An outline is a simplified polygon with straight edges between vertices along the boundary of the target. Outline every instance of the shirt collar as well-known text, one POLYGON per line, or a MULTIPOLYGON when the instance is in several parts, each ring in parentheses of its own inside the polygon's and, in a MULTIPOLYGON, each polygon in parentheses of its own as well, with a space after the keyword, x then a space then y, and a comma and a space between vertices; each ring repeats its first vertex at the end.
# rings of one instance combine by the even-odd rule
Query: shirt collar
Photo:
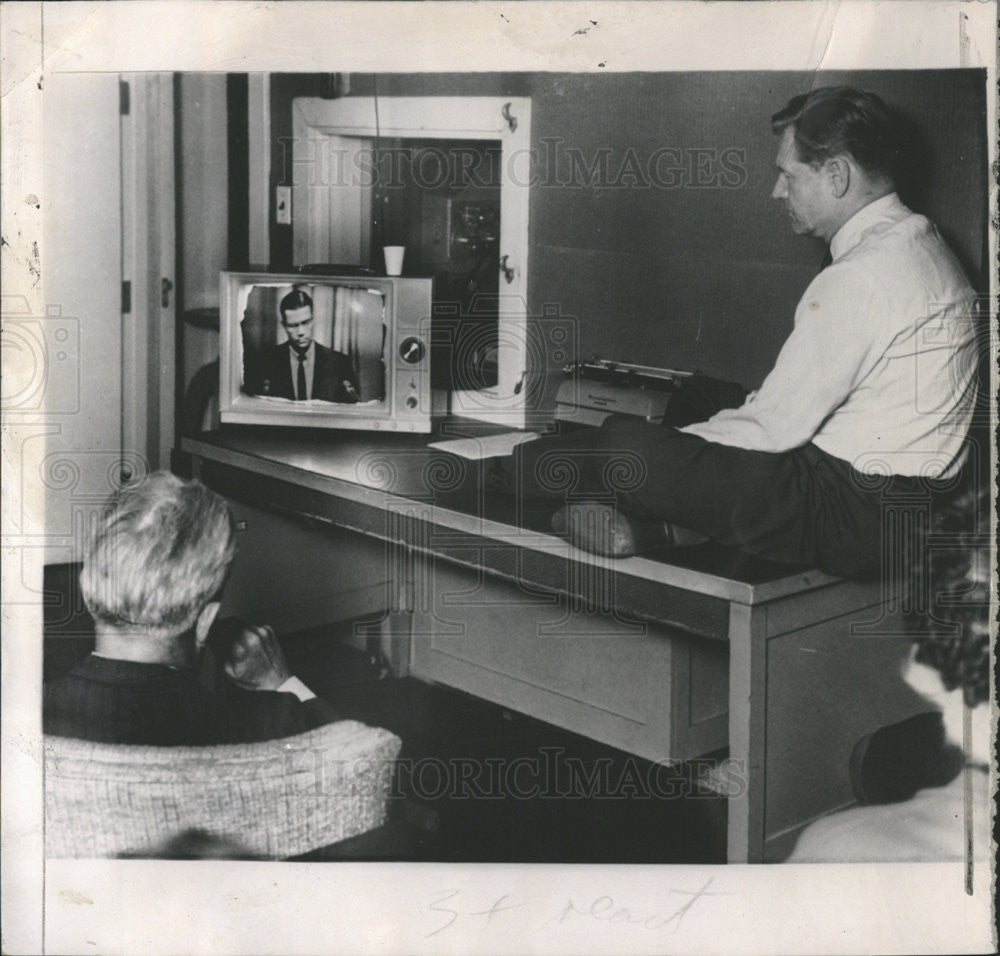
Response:
POLYGON ((173 671, 187 670, 189 668, 174 668, 162 663, 152 662, 145 662, 108 657, 93 652, 76 668, 94 676, 106 676, 123 679, 144 677, 152 674, 173 671))
MULTIPOLYGON (((305 362, 308 364, 314 354, 315 340, 313 340, 310 344, 305 353, 305 362)), ((290 346, 289 348, 291 361, 297 366, 298 360, 298 354, 294 348, 290 346)))
POLYGON ((835 261, 859 244, 868 230, 881 222, 896 222, 908 215, 910 211, 903 204, 896 193, 892 192, 866 205, 840 227, 830 243, 831 259, 835 261))

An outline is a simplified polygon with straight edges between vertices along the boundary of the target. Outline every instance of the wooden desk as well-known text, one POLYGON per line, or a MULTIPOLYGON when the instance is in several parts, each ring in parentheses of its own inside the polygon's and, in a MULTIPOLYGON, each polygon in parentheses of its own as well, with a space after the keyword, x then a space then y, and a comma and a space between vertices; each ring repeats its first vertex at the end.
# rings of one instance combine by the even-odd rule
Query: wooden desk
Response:
POLYGON ((847 761, 854 743, 869 732, 928 708, 898 677, 910 642, 895 629, 880 583, 847 582, 810 569, 792 570, 711 545, 614 561, 580 551, 546 530, 553 503, 537 506, 484 492, 480 463, 427 449, 428 436, 229 428, 182 441, 197 475, 229 498, 308 516, 386 543, 386 621, 414 675, 446 683, 655 761, 670 763, 714 754, 710 779, 728 796, 728 858, 732 863, 784 858, 802 824, 852 801, 847 761))

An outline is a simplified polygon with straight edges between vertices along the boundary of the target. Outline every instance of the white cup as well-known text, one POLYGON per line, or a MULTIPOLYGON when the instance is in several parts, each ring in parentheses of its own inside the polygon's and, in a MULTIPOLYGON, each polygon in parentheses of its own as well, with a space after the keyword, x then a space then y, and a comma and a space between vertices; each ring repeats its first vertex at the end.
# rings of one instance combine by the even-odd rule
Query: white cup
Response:
POLYGON ((401 275, 403 261, 405 250, 405 246, 384 246, 383 249, 385 262, 386 274, 390 276, 396 276, 401 275))

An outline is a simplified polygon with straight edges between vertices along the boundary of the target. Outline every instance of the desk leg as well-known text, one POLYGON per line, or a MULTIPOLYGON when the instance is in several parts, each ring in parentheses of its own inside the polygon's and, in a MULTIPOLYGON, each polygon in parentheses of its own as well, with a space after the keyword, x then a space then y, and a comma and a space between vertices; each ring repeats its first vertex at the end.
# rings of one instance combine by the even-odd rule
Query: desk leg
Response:
POLYGON ((729 696, 729 751, 733 772, 743 782, 737 794, 728 799, 727 860, 732 863, 758 863, 763 861, 765 813, 766 702, 767 676, 766 611, 733 602, 730 607, 729 643, 730 647, 729 696))
POLYGON ((394 677, 409 677, 411 666, 412 611, 403 610, 401 611, 390 611, 379 621, 377 636, 380 648, 394 677))

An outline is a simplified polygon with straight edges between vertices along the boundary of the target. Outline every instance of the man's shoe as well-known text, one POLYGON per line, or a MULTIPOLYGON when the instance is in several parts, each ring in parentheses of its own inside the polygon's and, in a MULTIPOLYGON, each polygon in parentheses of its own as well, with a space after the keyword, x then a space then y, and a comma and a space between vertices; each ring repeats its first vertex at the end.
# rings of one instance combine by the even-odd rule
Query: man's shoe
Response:
POLYGON ((702 543, 708 539, 695 532, 679 528, 659 519, 640 519, 627 515, 609 503, 586 501, 566 505, 552 516, 552 529, 580 549, 604 556, 625 557, 664 548, 702 543))

